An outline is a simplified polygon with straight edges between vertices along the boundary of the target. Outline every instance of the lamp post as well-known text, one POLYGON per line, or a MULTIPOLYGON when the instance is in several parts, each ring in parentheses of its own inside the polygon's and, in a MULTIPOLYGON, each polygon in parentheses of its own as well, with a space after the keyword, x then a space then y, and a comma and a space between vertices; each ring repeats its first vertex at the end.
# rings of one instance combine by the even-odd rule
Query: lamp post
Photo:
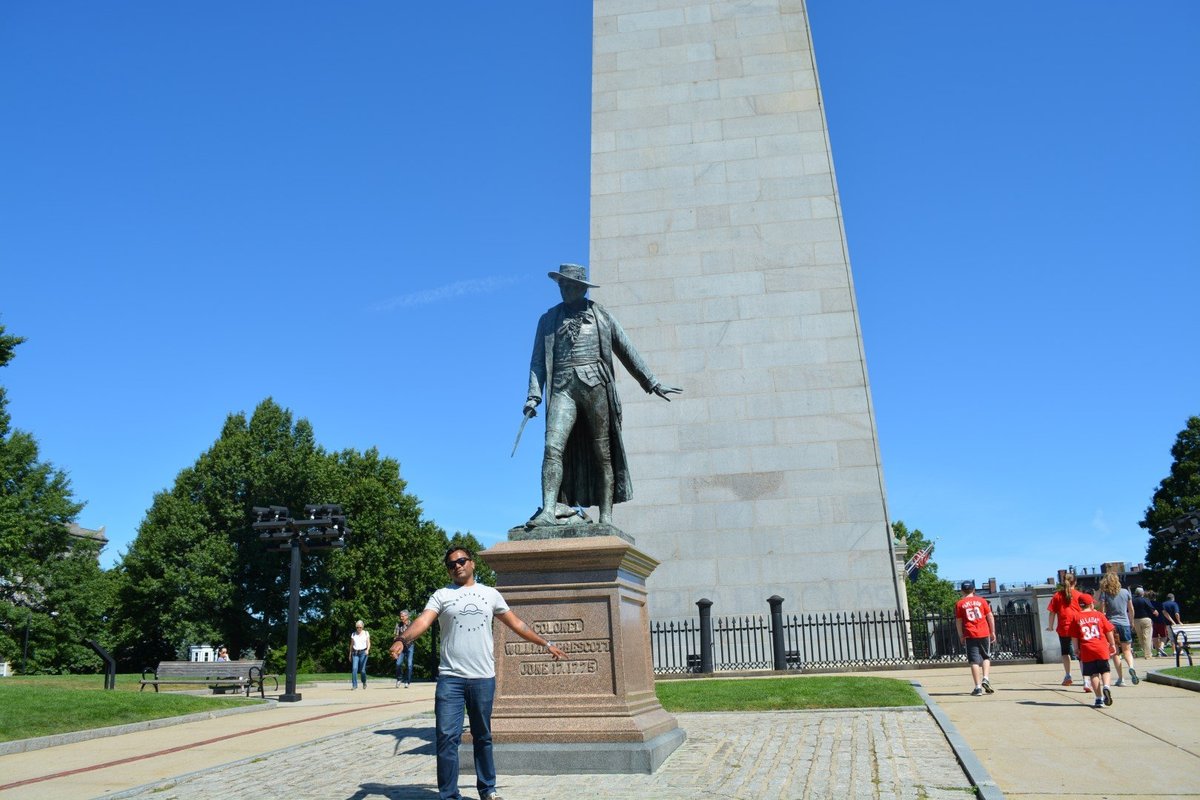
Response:
POLYGON ((27 623, 25 628, 23 654, 22 658, 21 675, 27 674, 27 662, 29 638, 32 615, 32 607, 27 607, 27 623))
MULTIPOLYGON (((29 639, 33 607, 27 604, 27 623, 25 627, 24 642, 21 671, 22 675, 27 674, 27 661, 29 645, 29 639)), ((53 619, 59 616, 59 612, 51 610, 50 615, 53 619)))
POLYGON ((322 505, 306 505, 303 518, 294 520, 286 506, 253 507, 255 521, 251 528, 260 532, 260 539, 274 545, 267 549, 279 552, 290 551, 291 559, 287 645, 287 660, 285 693, 278 698, 282 702, 296 702, 303 698, 296 690, 301 552, 342 549, 350 532, 340 505, 326 504, 322 505))

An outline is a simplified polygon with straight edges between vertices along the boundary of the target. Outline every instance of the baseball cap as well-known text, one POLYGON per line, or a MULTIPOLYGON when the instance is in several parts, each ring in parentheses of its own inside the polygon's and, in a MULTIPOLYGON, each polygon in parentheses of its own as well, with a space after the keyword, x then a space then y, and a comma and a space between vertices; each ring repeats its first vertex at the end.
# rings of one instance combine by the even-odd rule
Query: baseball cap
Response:
POLYGON ((1086 605, 1090 605, 1094 602, 1094 598, 1089 594, 1082 592, 1077 592, 1078 599, 1078 603, 1081 608, 1086 605))
POLYGON ((960 587, 960 591, 966 592, 975 589, 974 581, 966 580, 961 583, 960 587))

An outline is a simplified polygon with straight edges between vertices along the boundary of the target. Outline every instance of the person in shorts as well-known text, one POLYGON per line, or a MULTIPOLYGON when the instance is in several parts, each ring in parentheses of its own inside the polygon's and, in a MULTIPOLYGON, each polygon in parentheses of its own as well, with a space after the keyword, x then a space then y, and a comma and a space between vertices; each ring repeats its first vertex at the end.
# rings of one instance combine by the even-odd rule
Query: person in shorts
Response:
POLYGON ((1107 572, 1100 578, 1097 610, 1103 612, 1115 629, 1120 653, 1112 659, 1117 677, 1115 686, 1120 687, 1125 685, 1122 664, 1123 659, 1133 686, 1141 681, 1134 666, 1134 658, 1132 649, 1134 610, 1132 595, 1129 590, 1121 586, 1120 577, 1114 572, 1107 572))
POLYGON ((1077 580, 1074 574, 1066 573, 1061 587, 1051 598, 1048 608, 1049 613, 1047 631, 1055 631, 1059 639, 1061 657, 1065 675, 1061 683, 1064 686, 1070 686, 1074 683, 1071 673, 1072 647, 1074 641, 1070 634, 1072 622, 1079 611, 1076 584, 1077 580))
POLYGON ((1094 708, 1100 708, 1112 705, 1110 660, 1118 651, 1115 629, 1104 613, 1095 610, 1092 596, 1079 592, 1080 612, 1072 624, 1072 633, 1077 643, 1082 672, 1095 695, 1094 708))
POLYGON ((975 587, 973 581, 963 581, 960 587, 963 597, 956 603, 955 610, 956 625, 960 639, 965 647, 974 686, 971 695, 976 696, 994 692, 989 680, 990 660, 990 644, 996 640, 994 616, 987 599, 975 595, 975 587))

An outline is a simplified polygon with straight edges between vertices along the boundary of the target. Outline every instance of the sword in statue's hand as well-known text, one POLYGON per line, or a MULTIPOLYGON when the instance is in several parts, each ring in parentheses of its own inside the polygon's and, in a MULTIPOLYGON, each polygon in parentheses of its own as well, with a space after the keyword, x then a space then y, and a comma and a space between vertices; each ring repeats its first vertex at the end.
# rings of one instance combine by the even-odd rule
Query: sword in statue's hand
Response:
POLYGON ((523 417, 518 430, 510 458, 515 456, 524 428, 529 420, 536 415, 536 409, 532 407, 526 407, 523 417))

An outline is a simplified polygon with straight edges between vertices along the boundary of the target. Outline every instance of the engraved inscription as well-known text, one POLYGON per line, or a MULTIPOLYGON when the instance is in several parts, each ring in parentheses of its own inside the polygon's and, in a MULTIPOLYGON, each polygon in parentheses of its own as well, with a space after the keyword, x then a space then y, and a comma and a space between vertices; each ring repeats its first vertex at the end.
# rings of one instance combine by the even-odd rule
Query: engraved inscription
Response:
MULTIPOLYGON (((557 642, 558 647, 569 654, 586 653, 611 653, 611 641, 606 639, 594 639, 592 640, 569 640, 557 642)), ((547 653, 547 649, 542 646, 524 641, 505 643, 504 648, 505 655, 512 656, 541 655, 547 653)))
POLYGON ((540 635, 544 637, 554 635, 577 634, 584 632, 584 624, 582 620, 578 619, 571 619, 569 620, 555 620, 537 621, 533 623, 533 629, 540 635))
POLYGON ((589 660, 572 660, 556 662, 522 662, 519 666, 519 674, 523 676, 546 676, 592 674, 597 672, 597 661, 589 660))
POLYGON ((546 647, 521 639, 506 630, 503 640, 497 641, 498 690, 516 696, 568 696, 574 692, 601 693, 613 691, 614 660, 616 640, 611 633, 610 610, 607 600, 598 599, 581 602, 563 603, 557 607, 543 606, 529 614, 528 623, 537 634, 552 642, 567 655, 562 661, 553 661, 546 647))

